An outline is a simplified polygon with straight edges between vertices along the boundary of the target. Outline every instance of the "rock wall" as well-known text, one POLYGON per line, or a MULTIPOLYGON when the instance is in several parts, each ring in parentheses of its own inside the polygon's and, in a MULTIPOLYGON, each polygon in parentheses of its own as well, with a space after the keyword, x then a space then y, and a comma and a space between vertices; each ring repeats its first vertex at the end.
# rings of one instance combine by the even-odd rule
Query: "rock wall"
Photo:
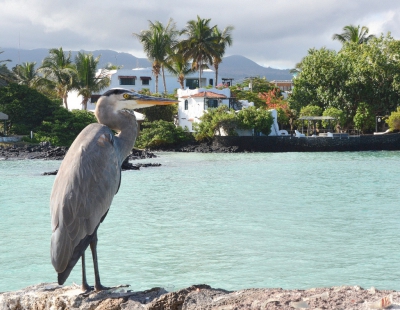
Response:
POLYGON ((214 137, 212 145, 217 148, 236 147, 237 152, 321 152, 344 151, 364 151, 387 150, 400 150, 400 134, 388 134, 386 135, 369 135, 329 138, 331 137, 302 137, 302 138, 286 136, 278 137, 236 137, 232 136, 226 137, 214 137))

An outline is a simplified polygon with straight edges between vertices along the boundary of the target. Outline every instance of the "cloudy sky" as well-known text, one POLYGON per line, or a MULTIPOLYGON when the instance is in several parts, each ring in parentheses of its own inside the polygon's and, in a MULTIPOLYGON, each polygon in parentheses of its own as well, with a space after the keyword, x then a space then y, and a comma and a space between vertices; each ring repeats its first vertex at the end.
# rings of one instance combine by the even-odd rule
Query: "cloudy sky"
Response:
POLYGON ((389 30, 395 39, 400 39, 400 1, 396 0, 236 0, 225 1, 211 0, 194 1, 190 0, 91 0, 0 0, 0 48, 17 48, 26 49, 63 47, 64 50, 81 50, 90 51, 98 49, 106 49, 130 53, 137 57, 145 57, 140 44, 131 34, 148 28, 148 21, 159 21, 166 24, 169 18, 173 18, 179 29, 184 28, 188 20, 196 19, 196 15, 211 19, 211 25, 217 25, 221 30, 228 25, 234 26, 232 46, 228 48, 225 55, 242 55, 264 66, 283 69, 291 68, 307 54, 308 49, 325 47, 338 50, 342 44, 331 39, 334 33, 341 33, 345 25, 363 25, 369 27, 371 34, 386 34, 389 30))

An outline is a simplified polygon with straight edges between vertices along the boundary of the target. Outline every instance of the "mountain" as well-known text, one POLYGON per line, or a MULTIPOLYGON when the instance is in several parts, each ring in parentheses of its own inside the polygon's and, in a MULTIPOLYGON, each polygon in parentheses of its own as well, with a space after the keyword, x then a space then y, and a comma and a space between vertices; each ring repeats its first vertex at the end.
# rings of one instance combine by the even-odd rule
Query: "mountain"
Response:
POLYGON ((259 65, 253 61, 243 56, 237 55, 230 56, 224 57, 222 62, 219 66, 219 78, 234 78, 234 82, 241 82, 244 78, 249 77, 265 77, 268 81, 275 80, 292 80, 292 74, 290 74, 289 69, 282 70, 268 67, 264 67, 259 65))
MULTIPOLYGON (((243 56, 237 55, 224 57, 219 67, 219 81, 223 78, 233 78, 233 84, 240 82, 245 78, 258 76, 264 77, 268 80, 289 80, 293 78, 288 69, 284 70, 264 67, 259 65, 253 61, 243 56)), ((109 63, 127 68, 143 68, 150 67, 151 63, 145 58, 138 58, 128 53, 124 53, 108 50, 96 50, 90 52, 96 57, 101 55, 99 67, 103 67, 109 63)), ((27 50, 12 48, 1 48, 0 60, 10 59, 12 61, 7 63, 7 67, 10 69, 19 63, 28 62, 36 62, 37 66, 41 64, 44 58, 49 55, 49 49, 41 48, 39 49, 27 50)), ((72 58, 73 60, 79 51, 71 51, 72 58)))
MULTIPOLYGON (((80 52, 92 53, 96 57, 100 55, 99 67, 103 67, 109 63, 116 65, 122 66, 125 68, 145 68, 151 66, 150 62, 145 58, 138 58, 128 53, 121 53, 109 50, 97 50, 93 51, 82 51, 80 52)), ((49 55, 49 49, 45 49, 21 50, 14 48, 1 48, 0 50, 4 51, 0 56, 2 60, 9 59, 12 61, 7 63, 7 67, 11 69, 13 67, 17 64, 25 62, 36 62, 37 66, 38 66, 42 63, 43 59, 49 55)), ((71 51, 72 61, 78 53, 78 51, 71 51)))

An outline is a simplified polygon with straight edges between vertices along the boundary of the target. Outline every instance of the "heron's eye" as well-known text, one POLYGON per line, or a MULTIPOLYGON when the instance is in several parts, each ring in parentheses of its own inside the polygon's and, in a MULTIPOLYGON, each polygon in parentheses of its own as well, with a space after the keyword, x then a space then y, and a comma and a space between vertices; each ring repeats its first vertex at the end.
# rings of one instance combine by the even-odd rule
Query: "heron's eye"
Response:
POLYGON ((123 96, 125 99, 129 99, 130 97, 130 95, 126 93, 124 93, 123 96))

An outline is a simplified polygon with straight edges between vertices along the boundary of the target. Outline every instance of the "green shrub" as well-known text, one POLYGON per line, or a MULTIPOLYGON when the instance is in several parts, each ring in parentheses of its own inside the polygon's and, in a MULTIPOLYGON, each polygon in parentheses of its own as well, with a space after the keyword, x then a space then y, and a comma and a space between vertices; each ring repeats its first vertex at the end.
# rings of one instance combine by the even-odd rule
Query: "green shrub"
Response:
POLYGON ((135 147, 144 148, 151 148, 170 145, 182 142, 190 139, 190 135, 187 128, 183 129, 174 125, 174 123, 161 120, 151 122, 147 122, 143 123, 144 128, 141 132, 136 141, 135 147))
POLYGON ((237 113, 237 127, 241 129, 253 129, 265 135, 269 135, 271 131, 271 127, 273 123, 273 118, 271 114, 268 110, 262 108, 258 109, 255 107, 250 107, 245 109, 241 110, 237 113))
POLYGON ((322 115, 324 116, 328 116, 333 117, 336 119, 329 122, 328 120, 324 120, 323 119, 322 124, 324 128, 329 128, 329 125, 333 131, 333 129, 338 129, 339 127, 343 127, 345 123, 345 116, 343 111, 333 107, 330 107, 325 110, 322 115))
POLYGON ((237 123, 235 111, 233 109, 229 109, 225 104, 219 107, 214 109, 209 109, 200 117, 201 123, 193 123, 193 129, 197 132, 195 132, 194 136, 197 141, 202 141, 208 139, 212 139, 216 135, 222 135, 224 131, 224 133, 228 135, 236 135, 235 127, 237 127, 237 123))
POLYGON ((61 101, 55 101, 51 100, 39 92, 24 85, 10 84, 8 86, 0 87, 0 111, 8 115, 9 116, 10 130, 10 134, 29 135, 31 130, 36 131, 38 126, 40 126, 43 120, 52 116, 55 111, 61 108, 61 101))
POLYGON ((83 110, 75 110, 71 112, 63 108, 60 108, 55 111, 54 115, 53 115, 42 122, 41 126, 38 127, 37 132, 34 133, 34 141, 36 142, 49 141, 52 145, 59 146, 70 146, 80 132, 89 124, 97 122, 93 113, 83 110))
POLYGON ((394 131, 399 131, 400 129, 400 106, 399 108, 398 106, 397 111, 392 112, 388 119, 387 118, 386 122, 391 130, 394 131))
POLYGON ((370 105, 364 102, 360 102, 357 108, 356 113, 353 119, 355 127, 363 132, 372 131, 375 125, 375 117, 370 105))

